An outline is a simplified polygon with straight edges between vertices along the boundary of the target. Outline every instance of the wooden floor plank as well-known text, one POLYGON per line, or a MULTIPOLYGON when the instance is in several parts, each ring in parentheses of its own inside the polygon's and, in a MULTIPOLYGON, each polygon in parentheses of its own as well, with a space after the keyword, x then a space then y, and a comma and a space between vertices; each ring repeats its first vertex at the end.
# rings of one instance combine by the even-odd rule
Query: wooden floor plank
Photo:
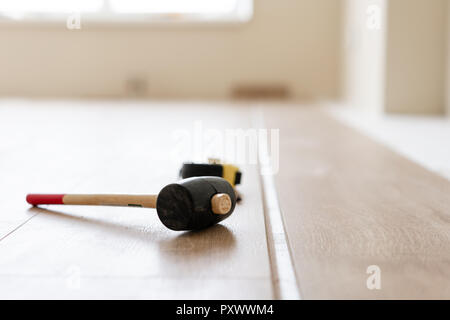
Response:
POLYGON ((105 295, 100 293, 105 292, 105 283, 109 291, 107 295, 108 299, 194 299, 216 299, 225 300, 230 299, 230 292, 233 292, 233 299, 267 299, 267 293, 270 289, 265 282, 260 279, 233 278, 226 281, 221 278, 213 279, 185 278, 181 281, 177 278, 149 277, 114 277, 108 278, 83 276, 78 284, 68 276, 64 277, 55 277, 37 276, 29 277, 19 276, 12 278, 8 277, 4 280, 0 274, 0 281, 2 285, 2 292, 10 292, 6 297, 2 294, 1 299, 35 299, 37 295, 42 299, 97 299, 105 295), (42 285, 42 283, 46 283, 43 291, 36 293, 42 285), (18 286, 22 290, 17 290, 18 286))
POLYGON ((450 182, 424 169, 314 108, 281 106, 277 108, 265 108, 266 125, 271 128, 280 128, 280 169, 276 179, 283 217, 293 257, 302 297, 308 299, 326 299, 418 298, 431 299, 450 298, 450 182), (370 265, 377 265, 381 270, 381 290, 369 290, 365 284, 369 276, 366 272, 370 265))
POLYGON ((19 181, 11 191, 7 185, 2 185, 2 192, 13 195, 0 209, 5 231, 14 229, 25 219, 37 215, 0 242, 0 298, 187 298, 270 299, 273 295, 259 179, 256 166, 248 165, 243 168, 244 176, 241 191, 245 198, 231 217, 218 226, 199 232, 180 233, 168 230, 160 222, 154 210, 135 208, 56 206, 45 208, 29 208, 23 199, 27 192, 54 192, 151 193, 158 192, 163 186, 176 180, 180 165, 172 141, 174 131, 180 129, 192 130, 197 121, 202 121, 203 126, 220 129, 249 126, 248 110, 218 105, 205 107, 189 105, 104 104, 100 103, 67 105, 33 105, 28 107, 6 108, 10 121, 18 122, 23 113, 34 119, 18 126, 22 132, 20 136, 14 133, 21 144, 21 148, 11 147, 3 152, 11 157, 8 163, 14 172, 2 171, 10 182, 19 181), (71 288, 73 277, 80 285, 71 288))

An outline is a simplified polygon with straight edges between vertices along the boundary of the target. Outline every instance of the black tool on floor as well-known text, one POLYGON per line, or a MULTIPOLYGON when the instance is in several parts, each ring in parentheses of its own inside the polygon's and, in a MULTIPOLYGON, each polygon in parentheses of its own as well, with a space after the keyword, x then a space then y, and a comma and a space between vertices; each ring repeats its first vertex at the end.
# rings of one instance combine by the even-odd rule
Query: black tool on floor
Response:
POLYGON ((108 195, 102 194, 30 194, 26 197, 27 202, 33 205, 50 204, 73 205, 127 206, 150 208, 156 208, 159 218, 164 225, 170 229, 178 231, 187 230, 199 230, 213 225, 227 218, 233 213, 236 203, 236 197, 234 189, 227 180, 217 177, 206 176, 204 177, 196 177, 185 179, 173 184, 168 185, 161 190, 158 195, 127 195, 112 194, 108 195))

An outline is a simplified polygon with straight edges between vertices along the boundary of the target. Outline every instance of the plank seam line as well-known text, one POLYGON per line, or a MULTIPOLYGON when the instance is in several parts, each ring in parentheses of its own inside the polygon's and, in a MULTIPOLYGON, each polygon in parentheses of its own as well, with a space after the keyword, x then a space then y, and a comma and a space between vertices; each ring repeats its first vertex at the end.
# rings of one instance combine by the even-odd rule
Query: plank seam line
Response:
POLYGON ((0 242, 12 234, 23 226, 40 213, 36 213, 34 214, 23 222, 0 238, 0 242))
MULTIPOLYGON (((291 252, 287 236, 285 230, 277 193, 274 181, 273 174, 267 174, 267 172, 273 172, 272 169, 270 157, 267 151, 267 145, 270 141, 264 141, 258 140, 258 157, 259 175, 262 189, 262 193, 264 213, 264 218, 266 226, 267 241, 271 268, 275 299, 288 300, 294 300, 301 299, 301 296, 291 256, 291 252)), ((254 128, 268 130, 264 118, 263 111, 261 108, 254 109, 252 119, 254 128)), ((269 132, 266 136, 269 137, 269 132)))

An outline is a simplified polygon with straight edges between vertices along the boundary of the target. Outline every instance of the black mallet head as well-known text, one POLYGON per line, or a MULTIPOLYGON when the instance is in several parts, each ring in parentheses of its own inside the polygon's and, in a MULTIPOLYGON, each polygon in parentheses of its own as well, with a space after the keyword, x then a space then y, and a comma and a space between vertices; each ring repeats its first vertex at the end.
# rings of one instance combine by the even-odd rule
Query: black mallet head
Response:
POLYGON ((171 184, 163 188, 158 195, 156 206, 158 215, 162 223, 167 227, 173 230, 199 230, 213 225, 225 219, 231 215, 234 210, 236 203, 235 191, 228 181, 221 177, 198 177, 185 179, 173 184, 171 184))

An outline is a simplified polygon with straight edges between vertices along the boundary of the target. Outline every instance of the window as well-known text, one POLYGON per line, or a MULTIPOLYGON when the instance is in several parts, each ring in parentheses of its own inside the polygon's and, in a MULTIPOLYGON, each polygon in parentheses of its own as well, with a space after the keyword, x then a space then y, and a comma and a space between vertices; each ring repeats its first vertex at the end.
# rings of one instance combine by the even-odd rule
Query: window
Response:
POLYGON ((129 0, 0 0, 0 20, 37 21, 62 20, 71 14, 78 13, 82 20, 93 21, 113 21, 136 22, 169 21, 177 21, 184 22, 188 21, 211 22, 245 22, 251 18, 253 9, 253 0, 129 0))

